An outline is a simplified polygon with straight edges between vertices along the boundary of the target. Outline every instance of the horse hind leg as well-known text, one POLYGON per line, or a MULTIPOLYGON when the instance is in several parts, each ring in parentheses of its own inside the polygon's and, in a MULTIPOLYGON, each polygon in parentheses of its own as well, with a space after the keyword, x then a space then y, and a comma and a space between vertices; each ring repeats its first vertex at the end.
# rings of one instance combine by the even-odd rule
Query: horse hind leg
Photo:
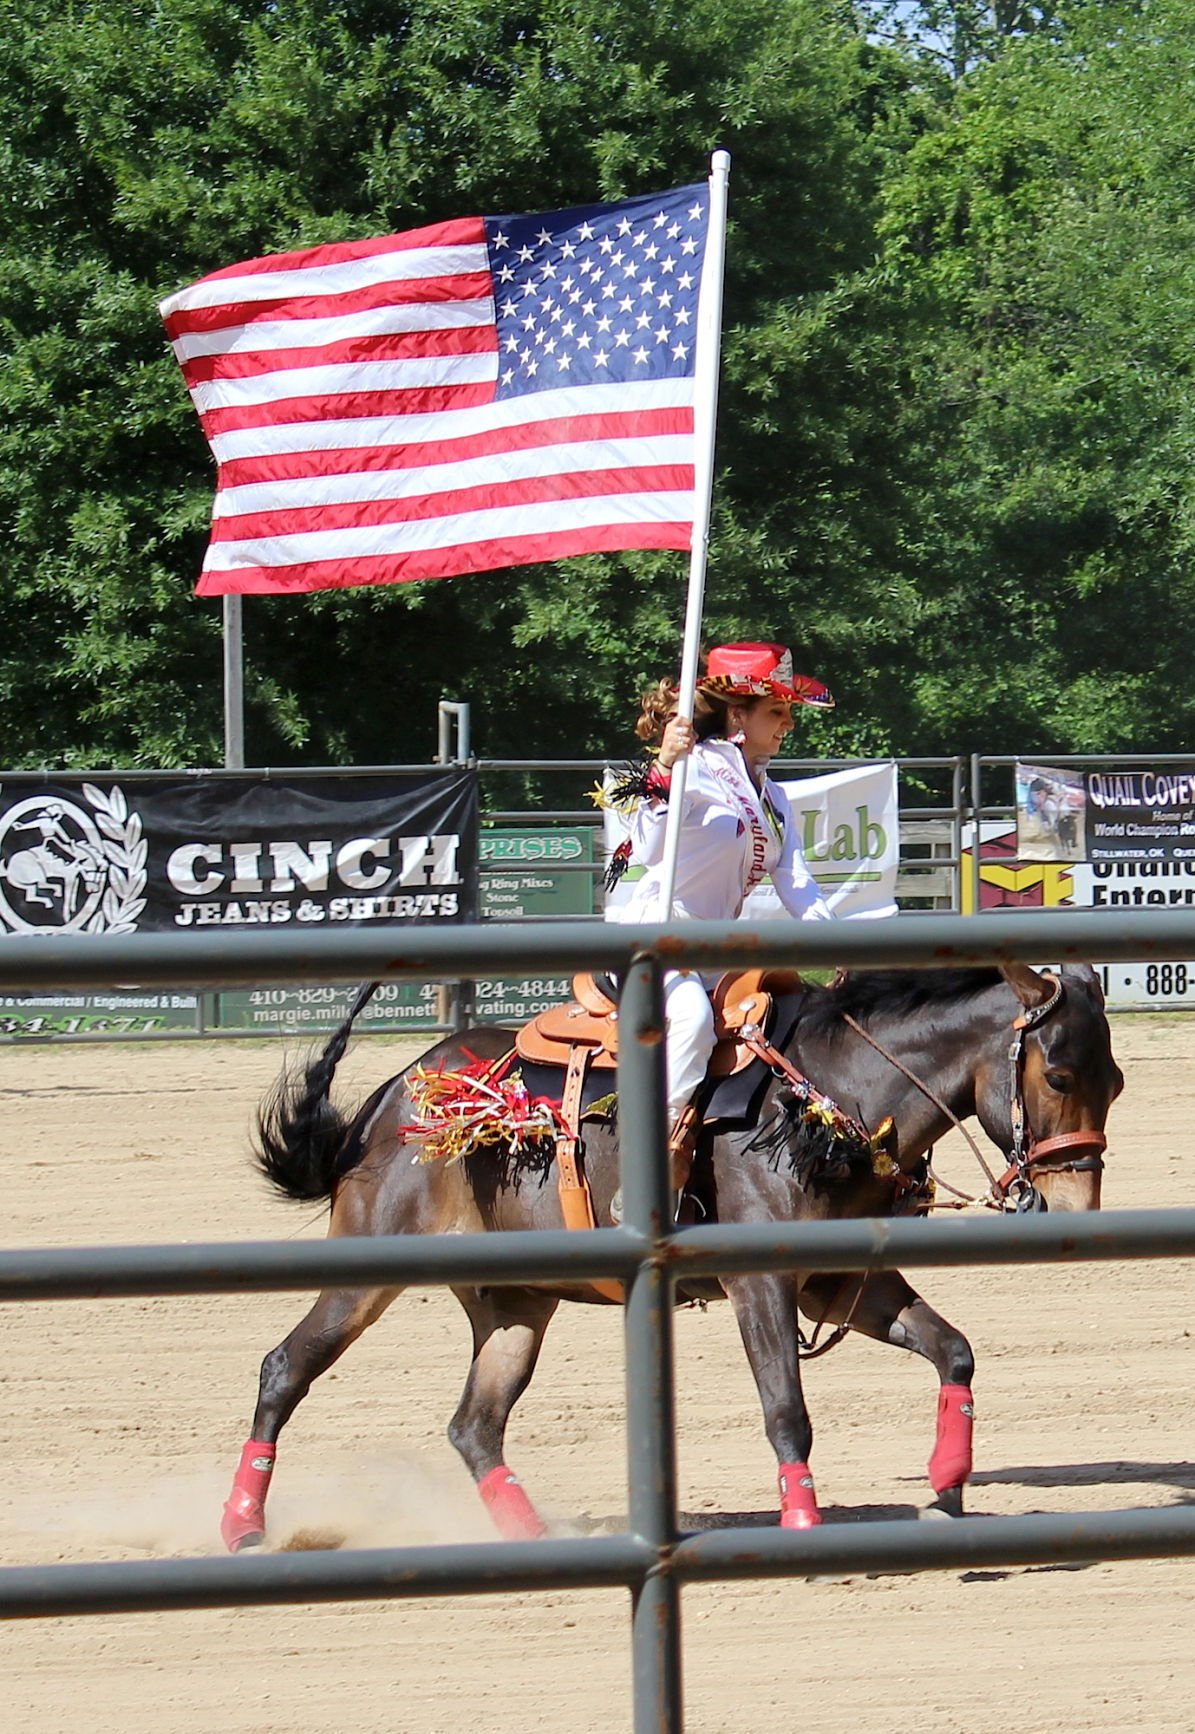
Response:
POLYGON ((810 1319, 834 1324, 849 1321, 851 1329, 922 1356, 933 1364, 940 1378, 935 1443, 928 1464, 928 1476, 936 1498, 922 1515, 928 1517, 958 1517, 963 1515, 964 1488, 972 1470, 972 1443, 974 1411, 971 1383, 974 1372, 974 1357, 968 1340, 924 1301, 899 1272, 889 1271, 866 1276, 861 1293, 856 1278, 827 1275, 812 1277, 800 1288, 800 1306, 810 1319))
POLYGON ((462 1396, 448 1429, 448 1437, 470 1470, 482 1499, 499 1533, 507 1540, 535 1539, 546 1534, 546 1526, 504 1459, 504 1436, 510 1413, 531 1380, 548 1326, 559 1304, 556 1298, 529 1291, 470 1289, 453 1291, 469 1317, 473 1336, 473 1358, 462 1396))
POLYGON ((377 1320, 402 1290, 398 1288, 324 1291, 298 1326, 263 1360, 251 1435, 245 1445, 221 1522, 221 1535, 229 1551, 237 1552, 261 1545, 265 1537, 265 1505, 275 1463, 277 1437, 315 1380, 327 1370, 368 1326, 377 1320))

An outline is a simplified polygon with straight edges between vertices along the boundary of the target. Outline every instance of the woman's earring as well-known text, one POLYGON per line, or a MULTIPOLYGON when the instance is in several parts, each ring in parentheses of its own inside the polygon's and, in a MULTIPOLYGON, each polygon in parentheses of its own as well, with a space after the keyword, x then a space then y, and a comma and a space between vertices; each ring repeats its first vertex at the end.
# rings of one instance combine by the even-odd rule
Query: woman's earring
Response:
POLYGON ((745 733, 741 728, 729 737, 730 743, 739 746, 745 743, 746 737, 745 733))

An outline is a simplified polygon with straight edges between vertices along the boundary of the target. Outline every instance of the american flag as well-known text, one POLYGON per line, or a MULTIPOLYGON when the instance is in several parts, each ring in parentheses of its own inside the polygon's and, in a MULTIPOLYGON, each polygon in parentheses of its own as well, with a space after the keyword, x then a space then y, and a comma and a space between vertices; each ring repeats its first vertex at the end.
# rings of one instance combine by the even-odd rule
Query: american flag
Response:
POLYGON ((693 392, 698 298, 708 215, 708 189, 701 184, 621 202, 526 216, 467 218, 380 238, 267 256, 212 273, 161 303, 162 316, 219 469, 210 543, 198 587, 199 594, 292 592, 440 577, 604 550, 690 547, 693 521, 693 392))

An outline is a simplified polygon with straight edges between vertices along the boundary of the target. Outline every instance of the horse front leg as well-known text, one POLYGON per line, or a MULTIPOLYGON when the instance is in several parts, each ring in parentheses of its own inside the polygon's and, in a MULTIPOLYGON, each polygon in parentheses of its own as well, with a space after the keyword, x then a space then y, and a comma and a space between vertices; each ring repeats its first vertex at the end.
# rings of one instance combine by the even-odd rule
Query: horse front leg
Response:
POLYGON ((469 1317, 473 1335, 473 1358, 461 1400, 448 1428, 448 1436, 471 1472, 481 1497, 499 1533, 508 1540, 536 1539, 546 1534, 546 1526, 504 1459, 504 1436, 511 1410, 530 1382, 548 1326, 559 1304, 556 1298, 531 1291, 465 1289, 453 1291, 469 1317))
POLYGON ((273 1473, 278 1435, 317 1377, 327 1370, 365 1329, 383 1314, 402 1289, 325 1290, 298 1326, 263 1360, 250 1439, 246 1442, 221 1521, 221 1535, 229 1551, 236 1552, 262 1545, 265 1535, 265 1504, 273 1473))
POLYGON ((792 1277, 778 1273, 721 1279, 732 1305, 761 1401, 767 1436, 777 1456, 781 1528, 805 1529, 821 1523, 809 1461, 812 1445, 812 1429, 802 1389, 798 1353, 799 1340, 796 1313, 796 1284, 792 1277))
POLYGON ((935 1443, 928 1465, 928 1476, 936 1497, 923 1515, 957 1517, 963 1515, 963 1490, 971 1472, 974 1411, 971 1384, 974 1372, 974 1357, 968 1340, 924 1301, 898 1271, 872 1273, 864 1278, 823 1274, 812 1277, 800 1288, 800 1307, 809 1319, 837 1323, 849 1321, 851 1328, 922 1356, 933 1364, 940 1380, 935 1443))

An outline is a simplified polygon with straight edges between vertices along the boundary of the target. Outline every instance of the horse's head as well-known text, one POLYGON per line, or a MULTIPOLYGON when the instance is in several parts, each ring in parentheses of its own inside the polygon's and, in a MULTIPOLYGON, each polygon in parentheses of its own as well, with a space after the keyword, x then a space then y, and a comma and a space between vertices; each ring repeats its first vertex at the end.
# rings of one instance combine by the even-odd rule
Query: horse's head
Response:
POLYGON ((1010 1155, 1009 1181, 1013 1192, 1025 1192, 1029 1182, 1050 1210, 1068 1211, 1100 1208, 1106 1114, 1123 1087, 1123 1076, 1113 1057, 1103 995, 1096 972, 1088 964, 1064 966, 1058 975, 1036 971, 1027 965, 1011 964, 1000 970, 1021 1004, 1010 1030, 1008 1066, 1001 1080, 998 1067, 989 1075, 979 1110, 986 1130, 1010 1155))

